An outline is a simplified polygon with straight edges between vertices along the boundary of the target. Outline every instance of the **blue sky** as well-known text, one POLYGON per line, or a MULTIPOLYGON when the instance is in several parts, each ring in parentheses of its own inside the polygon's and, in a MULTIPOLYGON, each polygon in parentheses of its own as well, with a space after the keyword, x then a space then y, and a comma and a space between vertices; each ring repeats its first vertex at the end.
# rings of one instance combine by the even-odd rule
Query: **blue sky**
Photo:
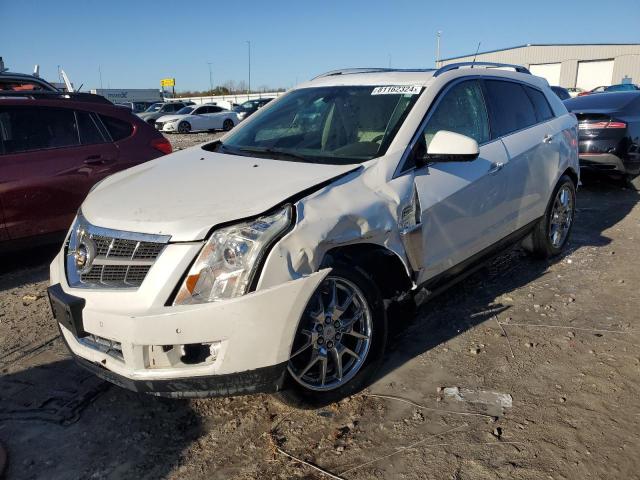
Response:
POLYGON ((84 83, 84 90, 99 87, 99 66, 104 88, 150 88, 158 86, 161 78, 175 76, 178 90, 209 88, 209 68, 206 62, 212 62, 214 84, 247 79, 247 39, 252 42, 251 84, 253 88, 266 86, 286 88, 324 71, 342 67, 371 66, 418 67, 432 67, 434 62, 436 30, 442 30, 442 58, 473 52, 481 40, 481 51, 529 43, 640 43, 640 10, 638 0, 618 0, 609 7, 600 0, 562 1, 490 1, 442 0, 435 2, 393 0, 253 1, 238 2, 141 0, 77 1, 57 0, 51 3, 31 0, 12 2, 0 0, 0 54, 12 71, 30 72, 37 62, 45 79, 57 80, 57 65, 61 65, 76 85, 84 83))

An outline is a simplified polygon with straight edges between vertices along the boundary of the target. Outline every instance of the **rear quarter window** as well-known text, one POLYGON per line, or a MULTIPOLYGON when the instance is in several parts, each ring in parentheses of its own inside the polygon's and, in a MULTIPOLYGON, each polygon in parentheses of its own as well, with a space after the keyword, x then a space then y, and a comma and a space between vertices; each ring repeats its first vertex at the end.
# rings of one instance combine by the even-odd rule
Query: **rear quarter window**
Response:
POLYGON ((485 80, 485 85, 487 92, 487 101, 490 115, 492 132, 492 137, 499 137, 528 127, 537 123, 536 114, 532 103, 525 91, 523 86, 518 83, 508 81, 494 80, 485 80))
POLYGON ((531 101, 533 103, 537 119, 539 122, 546 121, 554 117, 553 113, 545 95, 540 91, 531 87, 525 86, 525 90, 531 101))
POLYGON ((131 123, 106 115, 100 115, 100 118, 105 126, 111 137, 114 142, 122 140, 132 135, 133 131, 133 127, 131 123))
POLYGON ((76 113, 81 142, 85 145, 105 143, 106 141, 95 122, 92 116, 89 112, 77 111, 76 113))

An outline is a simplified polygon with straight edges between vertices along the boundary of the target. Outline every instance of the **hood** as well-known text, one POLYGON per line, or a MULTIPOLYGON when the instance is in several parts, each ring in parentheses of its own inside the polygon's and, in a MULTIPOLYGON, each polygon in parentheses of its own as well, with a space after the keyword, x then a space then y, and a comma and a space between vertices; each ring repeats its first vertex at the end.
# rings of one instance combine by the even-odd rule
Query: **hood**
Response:
POLYGON ((81 207, 84 216, 93 225, 131 232, 171 235, 171 241, 191 241, 203 239, 213 226, 263 213, 290 197, 340 175, 360 168, 356 165, 322 165, 230 155, 205 151, 200 147, 193 147, 157 159, 107 177, 90 193, 81 207))

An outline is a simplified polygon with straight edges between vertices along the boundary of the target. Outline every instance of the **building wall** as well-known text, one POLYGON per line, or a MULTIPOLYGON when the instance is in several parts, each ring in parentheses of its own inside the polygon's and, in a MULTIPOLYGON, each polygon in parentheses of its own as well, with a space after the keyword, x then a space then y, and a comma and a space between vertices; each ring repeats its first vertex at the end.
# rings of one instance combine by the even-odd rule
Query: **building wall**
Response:
MULTIPOLYGON (((582 61, 614 59, 614 64, 612 84, 620 83, 625 76, 630 77, 633 83, 640 84, 640 44, 633 45, 532 45, 478 54, 475 61, 482 61, 519 64, 528 67, 533 64, 561 63, 560 85, 564 87, 575 87, 578 69, 578 62, 582 61)), ((464 56, 446 59, 439 62, 438 66, 459 62, 473 61, 474 55, 464 56)))

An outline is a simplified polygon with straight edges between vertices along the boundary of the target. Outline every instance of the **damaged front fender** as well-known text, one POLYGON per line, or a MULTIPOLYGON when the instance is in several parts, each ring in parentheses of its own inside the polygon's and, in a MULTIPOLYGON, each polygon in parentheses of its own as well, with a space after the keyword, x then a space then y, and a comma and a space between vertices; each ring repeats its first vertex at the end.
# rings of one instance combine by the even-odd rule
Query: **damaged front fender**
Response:
POLYGON ((327 253, 339 247, 363 244, 380 246, 394 253, 401 261, 408 278, 413 278, 413 270, 407 256, 401 233, 402 213, 411 202, 414 194, 412 175, 407 175, 386 183, 383 177, 387 174, 378 161, 346 175, 333 183, 296 202, 297 221, 293 230, 274 247, 266 261, 257 289, 264 288, 295 278, 313 273, 320 268, 327 253))

